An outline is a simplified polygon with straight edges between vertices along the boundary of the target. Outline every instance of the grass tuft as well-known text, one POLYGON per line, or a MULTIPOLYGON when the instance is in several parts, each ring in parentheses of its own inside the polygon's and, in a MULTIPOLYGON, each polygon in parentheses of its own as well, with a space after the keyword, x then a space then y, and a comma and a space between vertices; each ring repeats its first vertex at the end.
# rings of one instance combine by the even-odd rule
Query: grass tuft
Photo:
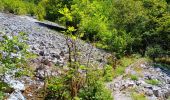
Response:
POLYGON ((140 94, 135 92, 131 94, 131 96, 133 99, 134 100, 147 100, 144 94, 140 94))
POLYGON ((158 85, 160 82, 159 81, 155 79, 150 79, 152 80, 146 80, 146 83, 153 85, 158 85))
POLYGON ((130 76, 131 80, 137 81, 138 80, 138 76, 134 75, 132 75, 130 76))

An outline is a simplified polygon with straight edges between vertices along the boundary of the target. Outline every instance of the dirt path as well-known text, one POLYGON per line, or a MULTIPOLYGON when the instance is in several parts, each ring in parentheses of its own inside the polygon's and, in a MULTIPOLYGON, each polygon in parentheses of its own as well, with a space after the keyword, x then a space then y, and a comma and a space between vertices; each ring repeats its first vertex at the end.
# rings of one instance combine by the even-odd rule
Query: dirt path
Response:
POLYGON ((170 95, 170 70, 169 70, 162 66, 161 65, 148 63, 144 60, 146 59, 139 59, 139 60, 126 68, 125 74, 122 75, 116 78, 111 82, 107 83, 107 87, 112 90, 113 94, 114 100, 133 100, 136 98, 142 98, 136 100, 167 100, 167 99, 170 95))

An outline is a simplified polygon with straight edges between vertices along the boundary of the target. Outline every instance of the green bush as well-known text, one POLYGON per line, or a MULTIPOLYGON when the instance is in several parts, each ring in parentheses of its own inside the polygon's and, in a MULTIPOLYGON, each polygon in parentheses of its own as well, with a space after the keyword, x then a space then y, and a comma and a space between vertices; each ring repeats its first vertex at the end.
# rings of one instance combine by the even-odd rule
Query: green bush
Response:
POLYGON ((12 0, 2 0, 2 1, 4 5, 4 9, 5 11, 9 11, 11 13, 22 15, 22 14, 26 14, 27 12, 26 8, 25 3, 19 0, 14 0, 16 1, 12 0))
POLYGON ((32 16, 36 14, 37 5, 33 4, 35 3, 25 2, 26 10, 27 10, 27 14, 33 15, 32 16))
POLYGON ((0 11, 3 11, 4 9, 4 5, 2 1, 3 0, 0 0, 0 11))
POLYGON ((59 75, 61 76, 51 78, 48 82, 47 91, 46 99, 56 99, 60 100, 62 99, 66 100, 70 100, 74 98, 74 99, 87 100, 112 100, 111 92, 110 91, 106 89, 102 76, 102 71, 100 70, 96 70, 88 69, 87 75, 86 78, 81 75, 80 73, 76 73, 76 77, 72 72, 74 70, 66 72, 64 71, 65 74, 59 75), (76 96, 72 98, 71 93, 72 88, 77 91, 77 95, 76 96), (80 88, 74 88, 74 86, 78 86, 80 88))
POLYGON ((113 74, 114 76, 113 71, 113 70, 112 66, 108 65, 104 66, 104 73, 103 77, 104 75, 104 80, 108 82, 108 81, 112 81, 113 79, 113 74))
MULTIPOLYGON (((0 10, 3 11, 12 13, 20 15, 31 14, 31 15, 35 15, 36 11, 37 13, 36 9, 38 9, 40 10, 38 11, 43 11, 41 9, 43 8, 39 6, 38 7, 40 8, 37 8, 37 5, 33 3, 35 2, 30 2, 29 0, 29 2, 25 0, 0 0, 1 4, 0 2, 0 10)), ((42 13, 43 15, 43 12, 42 13)))
POLYGON ((40 2, 39 2, 36 8, 35 13, 36 17, 40 20, 43 20, 46 14, 45 8, 43 7, 47 4, 44 4, 47 2, 42 2, 44 1, 40 2))
POLYGON ((163 49, 159 46, 161 45, 153 45, 155 46, 151 46, 147 47, 147 49, 145 53, 146 55, 147 56, 153 59, 154 60, 156 60, 154 59, 160 56, 158 55, 161 55, 163 51, 163 49))
POLYGON ((95 71, 93 70, 90 71, 90 69, 87 75, 87 82, 85 86, 81 89, 80 88, 79 96, 78 94, 79 98, 81 98, 83 100, 113 100, 111 93, 107 88, 106 90, 106 88, 103 81, 101 80, 103 80, 101 76, 101 72, 98 70, 95 71))

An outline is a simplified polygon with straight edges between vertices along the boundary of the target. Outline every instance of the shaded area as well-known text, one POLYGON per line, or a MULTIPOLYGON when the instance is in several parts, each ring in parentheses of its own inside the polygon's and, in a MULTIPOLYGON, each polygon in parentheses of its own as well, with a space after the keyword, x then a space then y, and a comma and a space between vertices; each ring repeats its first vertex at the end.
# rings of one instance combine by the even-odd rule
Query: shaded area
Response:
POLYGON ((154 65, 153 63, 154 68, 160 68, 160 70, 168 76, 170 77, 170 65, 163 64, 159 63, 155 63, 154 65))
POLYGON ((61 32, 59 31, 65 31, 67 29, 64 27, 60 26, 56 24, 54 24, 56 25, 47 23, 41 22, 34 22, 40 25, 41 26, 46 27, 53 30, 61 32))

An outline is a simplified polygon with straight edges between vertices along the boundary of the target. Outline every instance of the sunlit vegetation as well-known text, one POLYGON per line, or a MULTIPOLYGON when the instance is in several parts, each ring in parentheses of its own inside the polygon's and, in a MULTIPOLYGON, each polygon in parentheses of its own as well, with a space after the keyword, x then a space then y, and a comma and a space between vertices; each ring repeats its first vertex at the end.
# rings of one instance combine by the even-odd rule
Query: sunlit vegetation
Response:
POLYGON ((131 95, 133 99, 134 100, 147 100, 144 94, 140 94, 135 92, 131 94, 131 95))
POLYGON ((130 64, 134 63, 137 59, 138 58, 133 57, 135 58, 129 57, 125 57, 123 58, 119 60, 118 59, 118 63, 116 67, 116 68, 113 73, 114 73, 114 77, 116 77, 120 75, 124 74, 125 70, 130 64))
POLYGON ((170 49, 168 45, 170 43, 169 28, 168 26, 170 22, 169 12, 170 5, 164 0, 140 0, 142 1, 136 0, 107 0, 103 1, 95 0, 92 1, 88 0, 71 0, 67 1, 59 0, 1 0, 0 7, 1 10, 8 11, 12 13, 19 14, 29 14, 37 16, 37 18, 41 19, 45 19, 53 21, 58 22, 66 26, 71 26, 76 27, 77 31, 73 33, 81 33, 81 38, 88 41, 95 42, 98 47, 108 50, 112 52, 116 52, 116 56, 120 57, 127 54, 135 53, 139 53, 143 55, 146 55, 154 59, 157 58, 168 55, 170 49), (67 15, 67 19, 63 18, 67 15))
POLYGON ((157 85, 161 82, 155 79, 150 79, 152 80, 146 80, 146 83, 153 85, 157 85))
MULTIPOLYGON (((59 23, 67 28, 66 30, 61 32, 66 35, 65 36, 66 43, 69 50, 69 54, 68 63, 65 67, 68 69, 60 68, 61 73, 57 76, 45 77, 44 82, 44 86, 42 90, 43 98, 46 100, 51 100, 55 99, 60 100, 111 100, 113 99, 110 91, 106 89, 104 82, 112 81, 114 78, 124 74, 126 68, 133 63, 142 56, 150 57, 153 61, 165 63, 169 64, 170 46, 170 6, 168 0, 0 0, 0 10, 1 12, 17 14, 18 15, 27 15, 36 16, 37 19, 42 20, 47 20, 59 23), (102 49, 108 52, 114 56, 110 61, 108 57, 108 62, 102 69, 98 69, 98 66, 92 67, 82 65, 78 62, 76 58, 79 54, 76 48, 76 39, 81 39, 90 43, 93 43, 95 47, 102 49), (68 41, 73 41, 70 45, 68 41)), ((0 50, 7 54, 6 58, 1 52, 0 55, 0 72, 3 74, 9 70, 19 68, 28 70, 26 66, 29 64, 25 63, 33 56, 27 51, 28 45, 24 42, 27 38, 24 33, 20 33, 19 36, 9 37, 5 35, 3 36, 4 40, 0 42, 0 50), (11 54, 19 53, 19 56, 11 58, 11 54), (21 42, 20 38, 23 38, 23 41, 21 42)), ((146 100, 145 96, 142 94, 133 93, 132 96, 135 100, 146 100)), ((4 95, 4 88, 8 86, 4 85, 0 80, 0 99, 2 99, 4 95)), ((31 76, 32 74, 24 70, 15 74, 16 77, 21 77, 19 76, 26 75, 31 76)), ((147 84, 158 85, 160 81, 154 80, 146 80, 147 84)), ((138 76, 132 75, 130 77, 131 80, 138 80, 138 76)))

